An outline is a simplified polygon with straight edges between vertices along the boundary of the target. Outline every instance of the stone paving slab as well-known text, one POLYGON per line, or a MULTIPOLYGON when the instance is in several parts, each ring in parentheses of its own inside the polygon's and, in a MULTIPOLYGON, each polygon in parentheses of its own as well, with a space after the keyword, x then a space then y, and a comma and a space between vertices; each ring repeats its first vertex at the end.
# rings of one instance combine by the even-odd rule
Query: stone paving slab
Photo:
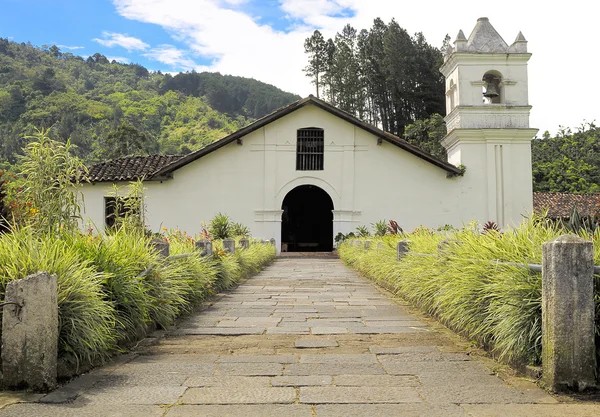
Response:
POLYGON ((417 377, 413 376, 370 375, 339 375, 334 377, 334 385, 339 386, 377 387, 418 387, 421 385, 417 377))
POLYGON ((286 327, 275 327, 266 329, 266 334, 271 335, 276 334, 299 335, 310 335, 310 327, 296 327, 288 326, 286 327))
POLYGON ((185 380, 185 382, 181 385, 188 387, 241 387, 245 388, 250 387, 260 387, 265 388, 270 386, 272 377, 268 376, 260 377, 262 376, 220 376, 212 377, 192 376, 185 380))
POLYGON ((83 406, 89 404, 113 406, 111 405, 150 405, 173 404, 183 395, 187 388, 182 386, 142 386, 128 387, 115 386, 108 388, 95 388, 82 394, 72 404, 76 406, 83 406))
POLYGON ((240 335, 263 334, 267 330, 263 327, 257 328, 217 328, 207 327, 205 328, 184 328, 177 332, 178 334, 189 335, 224 335, 229 336, 240 335))
POLYGON ((348 333, 348 328, 342 327, 322 327, 316 326, 318 327, 312 327, 311 329, 311 333, 315 335, 322 335, 343 334, 348 333))
MULTIPOLYGON (((468 417, 467 413, 457 405, 446 405, 440 406, 428 404, 329 404, 325 405, 316 405, 316 417, 346 417, 350 416, 363 417, 390 417, 394 416, 411 417, 468 417)), ((502 417, 509 417, 508 414, 502 417)))
POLYGON ((216 375, 228 375, 251 376, 271 376, 282 375, 283 371, 283 365, 279 363, 220 363, 216 375))
POLYGON ((385 373, 380 364, 362 364, 350 365, 346 363, 342 364, 334 364, 312 363, 304 364, 292 364, 286 366, 284 374, 287 375, 342 375, 350 373, 348 372, 359 375, 376 375, 385 373))
POLYGON ((272 386, 282 386, 293 387, 310 386, 314 386, 331 385, 333 382, 333 377, 328 375, 324 375, 318 376, 310 375, 312 376, 278 376, 273 378, 271 382, 272 386))
POLYGON ((226 355, 220 357, 217 362, 222 363, 272 363, 281 364, 298 363, 299 359, 297 355, 226 355))
POLYGON ((374 354, 381 355, 387 354, 394 355, 409 353, 437 353, 441 351, 435 346, 414 346, 408 347, 404 346, 400 347, 389 347, 373 346, 369 346, 369 351, 374 354))
POLYGON ((380 403, 392 403, 396 404, 403 403, 417 403, 423 401, 416 389, 411 387, 358 387, 354 386, 350 387, 332 387, 325 386, 321 387, 300 387, 300 403, 316 404, 333 403, 337 404, 352 403, 365 403, 369 404, 380 403))
POLYGON ((260 405, 180 405, 172 407, 168 410, 167 417, 313 417, 312 408, 310 405, 284 405, 262 404, 260 405))
POLYGON ((300 357, 300 363, 313 364, 331 364, 346 365, 350 367, 360 364, 379 364, 376 355, 372 354, 332 354, 302 354, 300 357))
POLYGON ((516 416, 539 417, 563 417, 567 416, 588 417, 598 417, 600 414, 600 403, 593 404, 556 404, 552 405, 540 404, 496 404, 466 405, 462 406, 472 417, 497 417, 516 416))
POLYGON ((86 404, 82 405, 64 404, 57 405, 53 404, 19 404, 21 405, 8 407, 0 411, 1 417, 101 417, 138 417, 142 416, 147 417, 159 417, 164 415, 165 409, 159 406, 151 406, 121 405, 117 408, 107 407, 107 405, 92 405, 86 404))
POLYGON ((297 397, 295 388, 283 387, 264 388, 254 387, 238 387, 229 388, 220 387, 189 388, 180 400, 184 404, 277 404, 294 403, 297 397))

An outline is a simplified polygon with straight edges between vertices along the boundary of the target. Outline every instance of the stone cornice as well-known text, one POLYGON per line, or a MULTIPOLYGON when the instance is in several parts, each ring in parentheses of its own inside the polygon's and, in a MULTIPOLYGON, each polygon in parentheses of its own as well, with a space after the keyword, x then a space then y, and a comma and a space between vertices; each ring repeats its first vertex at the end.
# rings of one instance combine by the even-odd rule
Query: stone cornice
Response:
POLYGON ((530 143, 533 138, 537 133, 539 129, 534 128, 518 129, 505 128, 491 129, 460 129, 454 129, 442 140, 442 144, 447 150, 452 148, 460 142, 473 144, 478 143, 493 143, 500 144, 525 143, 530 143))
POLYGON ((505 65, 517 64, 521 65, 527 63, 532 54, 530 53, 477 53, 453 52, 440 68, 440 72, 447 77, 455 68, 460 63, 461 66, 478 65, 485 63, 501 63, 505 65))

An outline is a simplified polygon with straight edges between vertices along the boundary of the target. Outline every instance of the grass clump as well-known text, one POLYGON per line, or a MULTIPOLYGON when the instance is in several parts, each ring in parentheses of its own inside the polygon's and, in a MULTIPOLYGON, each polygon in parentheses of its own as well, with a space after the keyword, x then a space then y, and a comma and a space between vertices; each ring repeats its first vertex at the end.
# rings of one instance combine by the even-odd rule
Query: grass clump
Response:
MULTIPOLYGON (((500 358, 517 366, 541 363, 541 273, 534 272, 523 266, 528 263, 541 264, 543 243, 566 233, 563 228, 543 218, 533 216, 517 228, 503 232, 488 228, 483 234, 473 224, 460 230, 436 231, 421 229, 409 234, 391 235, 376 238, 370 249, 350 245, 348 241, 342 243, 338 249, 341 258, 346 264, 437 318, 450 327, 482 345, 500 358), (410 252, 400 261, 396 261, 396 243, 401 240, 410 240, 410 252), (446 241, 442 253, 437 249, 442 241, 446 241), (383 249, 375 250, 379 242, 384 242, 383 249)), ((595 236, 587 235, 595 243, 595 262, 600 262, 600 246, 595 236)), ((596 306, 600 313, 600 287, 596 285, 596 306)), ((600 336, 600 315, 597 313, 596 327, 600 336)))

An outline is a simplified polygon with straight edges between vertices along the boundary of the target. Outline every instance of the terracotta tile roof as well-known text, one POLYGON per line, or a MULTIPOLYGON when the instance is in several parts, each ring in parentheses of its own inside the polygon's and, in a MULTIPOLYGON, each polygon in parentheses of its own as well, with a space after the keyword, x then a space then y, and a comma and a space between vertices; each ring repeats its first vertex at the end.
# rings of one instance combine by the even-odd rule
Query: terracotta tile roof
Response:
POLYGON ((535 192, 533 197, 534 213, 541 213, 547 209, 548 218, 570 218, 574 205, 577 205, 578 212, 582 216, 594 216, 600 213, 600 194, 582 194, 560 193, 549 193, 535 192))
POLYGON ((151 179, 155 173, 164 167, 180 159, 183 155, 152 155, 148 156, 131 156, 95 164, 89 167, 89 172, 88 179, 92 182, 104 182, 127 181, 137 180, 142 178, 151 179))

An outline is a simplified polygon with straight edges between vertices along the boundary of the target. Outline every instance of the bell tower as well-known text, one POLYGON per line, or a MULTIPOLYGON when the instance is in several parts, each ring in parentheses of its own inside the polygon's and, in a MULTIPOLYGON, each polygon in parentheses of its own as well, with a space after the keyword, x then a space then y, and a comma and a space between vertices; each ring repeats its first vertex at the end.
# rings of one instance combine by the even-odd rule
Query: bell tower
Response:
POLYGON ((480 206, 476 211, 481 213, 479 221, 493 220, 502 228, 520 223, 523 215, 531 214, 533 207, 531 155, 531 141, 538 129, 529 128, 529 115, 531 108, 528 101, 527 63, 531 55, 527 50, 527 42, 521 32, 510 47, 492 26, 487 18, 480 18, 468 39, 460 29, 453 46, 447 49, 441 71, 446 79, 446 115, 447 135, 442 143, 447 151, 449 162, 457 166, 462 165, 467 169, 463 178, 466 194, 475 196, 479 194, 480 206))

